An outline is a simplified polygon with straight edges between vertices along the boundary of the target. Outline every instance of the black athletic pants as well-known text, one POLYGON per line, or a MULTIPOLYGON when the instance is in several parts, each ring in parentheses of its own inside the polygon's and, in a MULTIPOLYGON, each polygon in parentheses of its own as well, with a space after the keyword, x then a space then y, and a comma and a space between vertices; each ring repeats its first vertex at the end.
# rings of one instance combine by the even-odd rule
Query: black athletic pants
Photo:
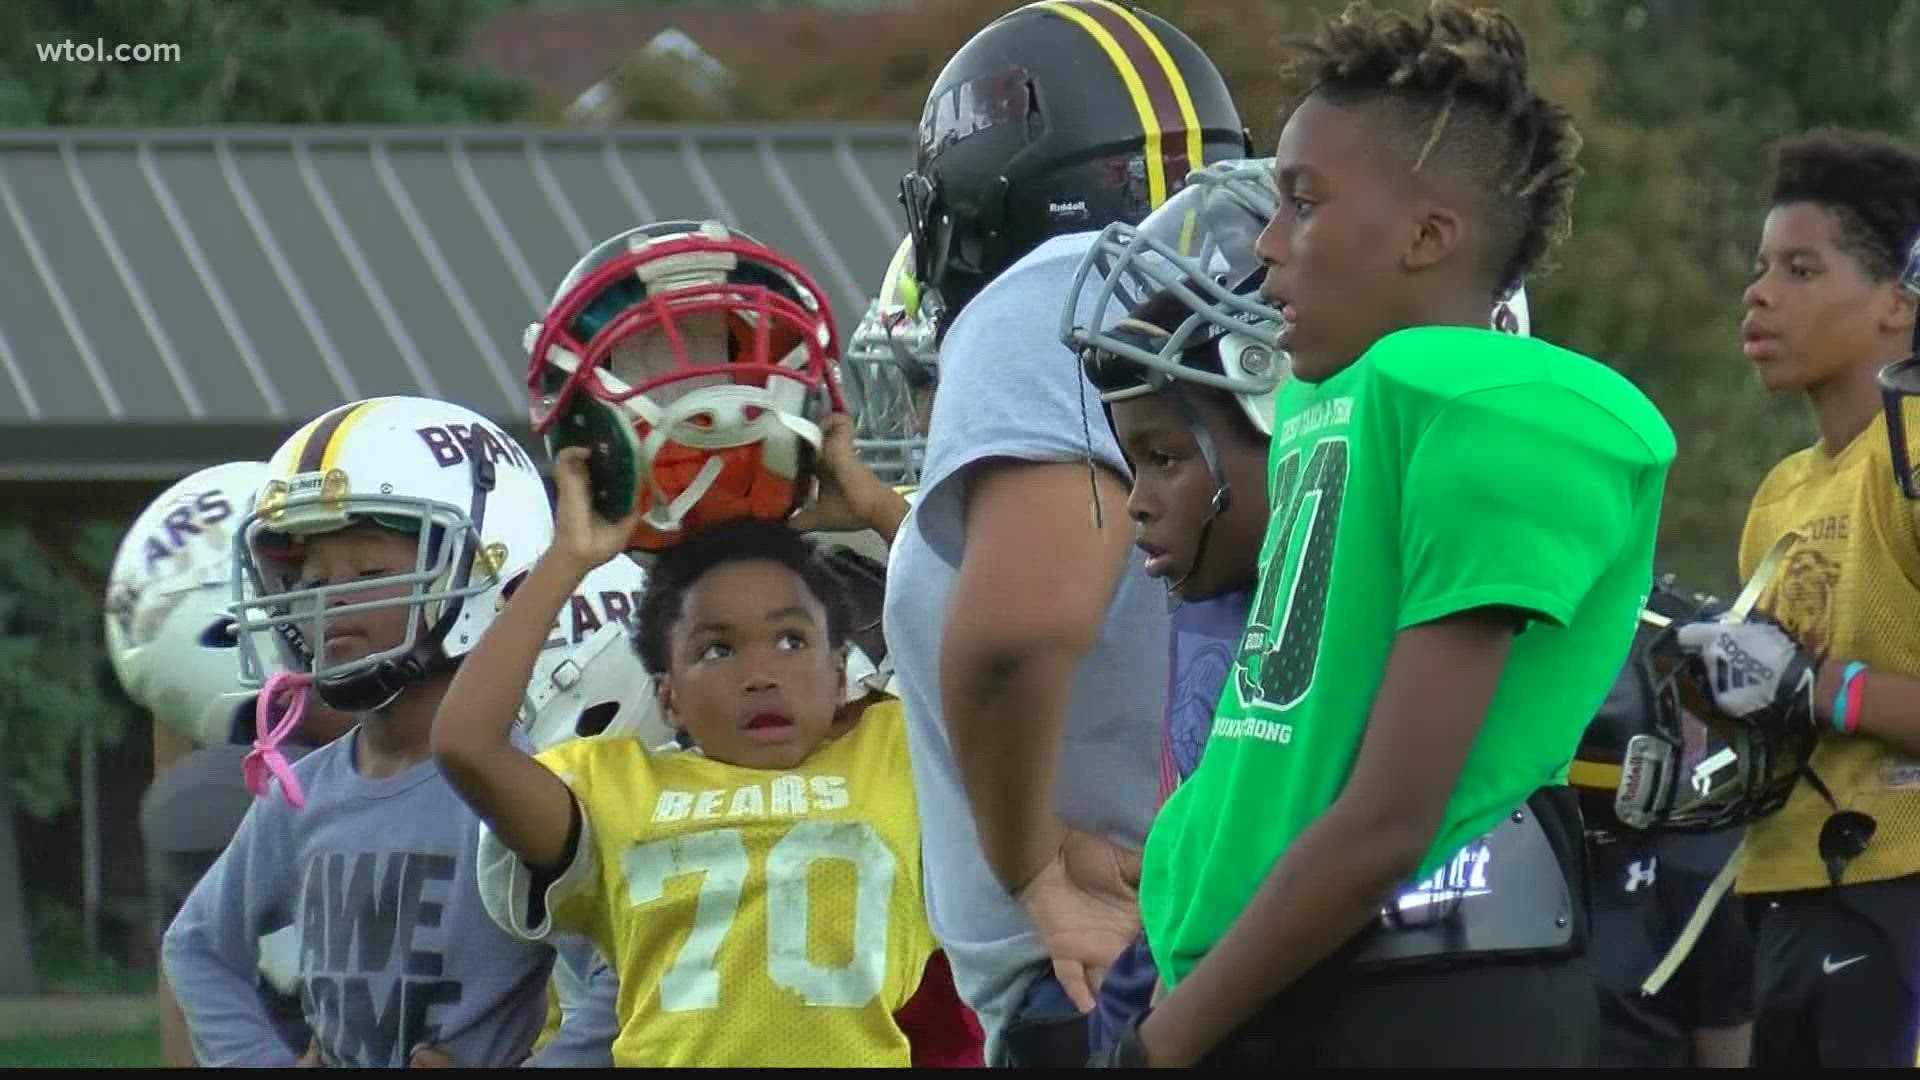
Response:
POLYGON ((1753 1067, 1915 1067, 1920 1013, 1920 874, 1877 882, 1747 898, 1756 941, 1753 1067))

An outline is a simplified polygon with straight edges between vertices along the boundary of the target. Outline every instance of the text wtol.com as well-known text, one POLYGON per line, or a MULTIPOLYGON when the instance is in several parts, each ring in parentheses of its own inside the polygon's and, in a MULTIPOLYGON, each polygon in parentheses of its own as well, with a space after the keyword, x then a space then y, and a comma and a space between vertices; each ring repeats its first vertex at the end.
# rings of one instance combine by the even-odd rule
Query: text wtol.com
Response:
POLYGON ((101 39, 90 42, 75 42, 71 38, 58 42, 35 42, 35 49, 40 62, 67 62, 88 63, 105 62, 128 63, 162 63, 179 62, 181 58, 181 46, 176 43, 124 43, 110 44, 101 39))

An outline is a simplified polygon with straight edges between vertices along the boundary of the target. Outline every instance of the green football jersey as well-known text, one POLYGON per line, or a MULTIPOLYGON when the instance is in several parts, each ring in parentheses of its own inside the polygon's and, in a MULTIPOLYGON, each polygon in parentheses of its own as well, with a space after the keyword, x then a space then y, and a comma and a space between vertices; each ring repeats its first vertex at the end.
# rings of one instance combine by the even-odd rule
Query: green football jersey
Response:
POLYGON ((1591 359, 1539 340, 1468 328, 1424 327, 1383 337, 1354 365, 1319 383, 1292 380, 1279 392, 1269 468, 1270 518, 1252 610, 1198 770, 1166 803, 1148 836, 1141 889, 1142 915, 1160 973, 1172 986, 1219 940, 1298 835, 1339 796, 1352 770, 1395 636, 1402 629, 1484 606, 1512 606, 1529 614, 1419 874, 1431 874, 1542 787, 1563 781, 1575 748, 1623 663, 1648 589, 1665 480, 1675 449, 1672 432, 1655 407, 1623 377, 1591 359))

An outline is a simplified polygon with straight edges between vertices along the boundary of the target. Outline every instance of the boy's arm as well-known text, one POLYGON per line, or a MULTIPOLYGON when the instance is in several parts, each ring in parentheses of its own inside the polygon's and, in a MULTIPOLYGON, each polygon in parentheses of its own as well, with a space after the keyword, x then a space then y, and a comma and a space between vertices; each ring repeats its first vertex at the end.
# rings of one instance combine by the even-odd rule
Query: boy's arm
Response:
POLYGON ((1412 875, 1439 830, 1446 805, 1491 702, 1519 623, 1511 612, 1484 608, 1402 630, 1396 638, 1351 779, 1339 797, 1289 848, 1229 930, 1140 1026, 1141 1041, 1154 1066, 1191 1066, 1276 995, 1347 942, 1376 916, 1394 888, 1412 875))
MULTIPOLYGON (((162 949, 163 975, 183 1013, 196 1058, 202 1067, 288 1067, 296 1060, 267 1017, 256 989, 260 937, 289 924, 296 883, 291 830, 287 826, 287 808, 277 802, 257 801, 249 809, 229 846, 195 887, 164 935, 162 949)), ((281 800, 276 781, 266 800, 281 800)))
POLYGON ((574 800, 564 781, 512 743, 511 734, 536 661, 556 618, 584 577, 585 569, 556 549, 548 549, 461 665, 435 714, 431 747, 450 784, 500 841, 531 869, 554 870, 566 863, 574 800))

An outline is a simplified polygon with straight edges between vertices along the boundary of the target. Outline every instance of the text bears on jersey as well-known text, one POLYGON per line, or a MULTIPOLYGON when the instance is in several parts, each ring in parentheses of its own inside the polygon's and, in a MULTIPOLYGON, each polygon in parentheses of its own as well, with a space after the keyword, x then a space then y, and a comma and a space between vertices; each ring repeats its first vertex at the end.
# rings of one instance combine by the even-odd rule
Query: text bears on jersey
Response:
POLYGON ((443 469, 463 465, 472 457, 484 452, 488 460, 497 465, 503 461, 528 472, 537 472, 529 456, 518 442, 489 425, 480 423, 466 424, 456 422, 415 429, 443 469))
POLYGON ((685 820, 760 818, 770 816, 795 816, 814 811, 825 812, 847 808, 850 803, 846 777, 825 775, 806 778, 794 775, 782 775, 765 784, 750 784, 731 789, 715 789, 693 792, 667 789, 660 791, 653 815, 653 822, 661 823, 685 820))

